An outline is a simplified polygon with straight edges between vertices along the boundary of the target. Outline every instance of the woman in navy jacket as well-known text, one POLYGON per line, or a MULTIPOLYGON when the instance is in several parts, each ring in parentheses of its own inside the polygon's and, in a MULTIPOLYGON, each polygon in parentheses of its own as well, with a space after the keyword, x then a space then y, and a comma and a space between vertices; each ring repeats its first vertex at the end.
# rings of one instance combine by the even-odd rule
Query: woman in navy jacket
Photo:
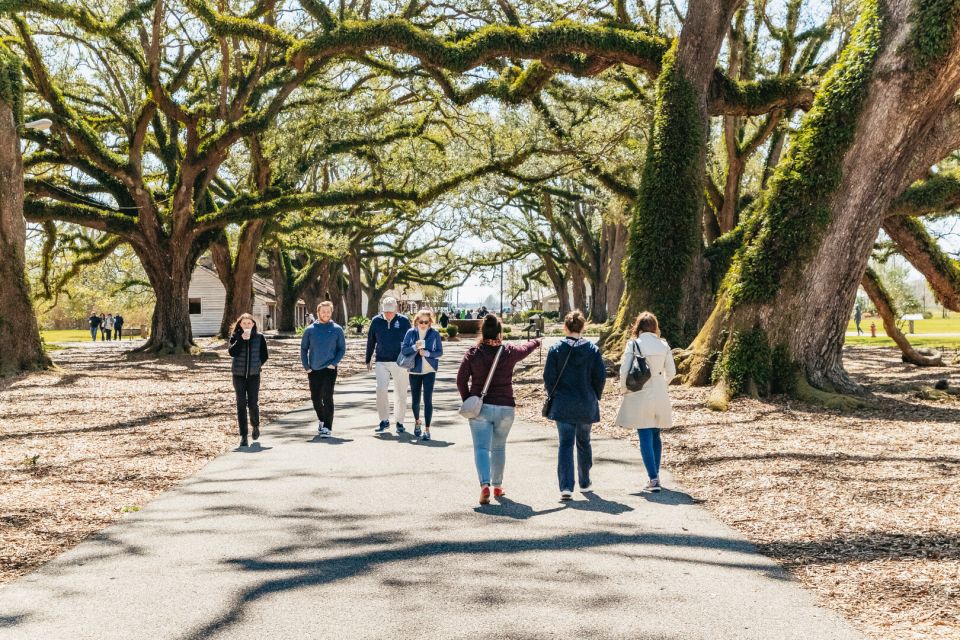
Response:
POLYGON ((442 341, 439 332, 433 328, 433 313, 428 310, 421 310, 415 315, 413 327, 405 334, 400 352, 407 357, 415 354, 414 366, 410 371, 410 380, 413 412, 416 421, 414 435, 424 441, 430 441, 430 428, 433 411, 432 397, 440 358, 443 354, 442 341), (424 423, 421 422, 420 415, 421 393, 424 401, 424 423))
POLYGON ((581 334, 586 322, 581 312, 576 310, 567 314, 564 320, 565 338, 549 349, 544 370, 544 383, 548 394, 553 398, 548 418, 556 421, 559 434, 558 477, 562 501, 571 500, 574 487, 574 461, 573 448, 576 443, 579 481, 581 492, 591 491, 592 449, 590 439, 592 423, 600 421, 599 402, 606 380, 606 370, 599 350, 595 344, 582 338, 581 334))

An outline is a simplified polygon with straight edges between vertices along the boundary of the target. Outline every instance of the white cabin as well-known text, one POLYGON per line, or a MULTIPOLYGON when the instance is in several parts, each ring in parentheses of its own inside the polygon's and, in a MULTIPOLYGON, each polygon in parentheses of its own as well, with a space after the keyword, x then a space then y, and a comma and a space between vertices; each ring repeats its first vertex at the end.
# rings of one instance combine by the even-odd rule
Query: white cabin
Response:
MULTIPOLYGON (((189 310, 193 335, 197 337, 212 336, 218 334, 225 306, 225 289, 211 263, 207 261, 201 261, 192 275, 189 290, 189 310)), ((265 331, 273 329, 276 303, 275 290, 270 280, 254 274, 253 279, 254 298, 251 312, 255 319, 260 330, 265 331)), ((305 303, 298 299, 295 322, 298 327, 305 323, 306 311, 305 303)))

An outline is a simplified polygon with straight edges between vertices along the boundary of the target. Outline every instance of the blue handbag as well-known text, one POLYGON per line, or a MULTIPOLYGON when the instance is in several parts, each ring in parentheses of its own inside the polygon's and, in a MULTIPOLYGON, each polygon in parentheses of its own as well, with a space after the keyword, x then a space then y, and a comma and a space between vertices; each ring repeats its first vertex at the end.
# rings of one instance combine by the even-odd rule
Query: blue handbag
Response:
POLYGON ((416 352, 410 355, 406 355, 401 352, 400 356, 398 357, 397 362, 398 366, 408 370, 412 370, 415 366, 417 354, 416 352))

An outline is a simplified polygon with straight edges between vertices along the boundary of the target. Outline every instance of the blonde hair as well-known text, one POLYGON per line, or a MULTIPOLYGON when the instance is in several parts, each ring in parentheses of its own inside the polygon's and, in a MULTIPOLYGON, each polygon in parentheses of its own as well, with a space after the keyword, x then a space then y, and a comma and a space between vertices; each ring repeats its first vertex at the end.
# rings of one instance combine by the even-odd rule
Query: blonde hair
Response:
POLYGON ((244 313, 239 316, 234 326, 234 333, 238 330, 242 329, 241 322, 245 319, 250 319, 253 323, 253 329, 256 330, 257 328, 257 324, 255 319, 253 315, 249 313, 244 313))
POLYGON ((431 310, 425 309, 417 311, 414 317, 414 324, 423 316, 427 317, 431 323, 431 327, 435 322, 435 319, 431 310))
POLYGON ((317 314, 319 314, 320 309, 328 307, 333 311, 334 305, 331 301, 323 301, 318 304, 316 310, 317 314))

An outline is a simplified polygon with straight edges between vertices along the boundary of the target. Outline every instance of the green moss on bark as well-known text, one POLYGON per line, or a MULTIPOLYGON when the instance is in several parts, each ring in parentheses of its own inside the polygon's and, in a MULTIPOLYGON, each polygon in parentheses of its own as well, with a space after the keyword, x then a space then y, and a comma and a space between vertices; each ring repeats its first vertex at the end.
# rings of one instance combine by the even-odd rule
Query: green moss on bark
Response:
POLYGON ((20 59, 8 48, 0 43, 0 99, 6 103, 13 113, 17 124, 22 123, 23 105, 22 64, 20 59))
POLYGON ((701 177, 701 154, 704 147, 704 131, 695 90, 675 61, 675 45, 664 58, 664 66, 657 83, 657 100, 651 140, 648 149, 637 208, 632 220, 625 272, 628 289, 641 289, 649 293, 641 302, 657 315, 663 333, 673 342, 681 342, 684 328, 679 315, 691 260, 700 240, 700 213, 703 205, 701 177))
POLYGON ((829 202, 842 180, 841 163, 854 140, 859 117, 866 99, 874 65, 880 48, 884 20, 878 1, 870 0, 864 3, 864 9, 850 42, 826 77, 812 107, 793 142, 789 155, 777 170, 755 216, 746 228, 744 245, 735 258, 725 283, 731 307, 746 303, 765 303, 771 301, 779 289, 784 275, 799 270, 814 251, 831 218, 829 202))
POLYGON ((713 371, 714 382, 725 382, 730 398, 748 391, 753 395, 767 392, 771 381, 771 354, 766 333, 762 328, 756 327, 751 330, 733 333, 727 341, 713 371))
POLYGON ((909 19, 913 26, 907 45, 912 56, 914 64, 918 69, 927 70, 942 62, 950 52, 956 40, 958 27, 960 23, 960 0, 915 0, 914 9, 909 19))

